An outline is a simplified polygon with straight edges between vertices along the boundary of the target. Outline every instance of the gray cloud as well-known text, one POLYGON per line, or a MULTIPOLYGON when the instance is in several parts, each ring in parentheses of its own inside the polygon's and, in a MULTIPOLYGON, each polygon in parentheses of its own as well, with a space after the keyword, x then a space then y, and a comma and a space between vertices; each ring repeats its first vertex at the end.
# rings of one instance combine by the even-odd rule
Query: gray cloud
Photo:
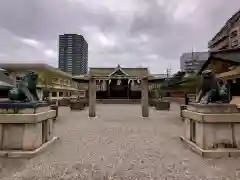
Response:
POLYGON ((89 44, 89 66, 115 66, 118 64, 131 67, 142 66, 146 66, 156 73, 163 73, 167 67, 171 66, 173 71, 177 71, 179 67, 179 56, 184 52, 193 50, 200 51, 207 50, 207 43, 222 26, 229 17, 239 9, 240 5, 239 0, 231 0, 227 2, 224 0, 214 0, 210 1, 204 0, 124 0, 120 1, 116 0, 43 0, 0 0, 0 61, 29 61, 27 62, 42 61, 57 66, 57 38, 59 34, 66 33, 79 33, 84 35, 89 44))

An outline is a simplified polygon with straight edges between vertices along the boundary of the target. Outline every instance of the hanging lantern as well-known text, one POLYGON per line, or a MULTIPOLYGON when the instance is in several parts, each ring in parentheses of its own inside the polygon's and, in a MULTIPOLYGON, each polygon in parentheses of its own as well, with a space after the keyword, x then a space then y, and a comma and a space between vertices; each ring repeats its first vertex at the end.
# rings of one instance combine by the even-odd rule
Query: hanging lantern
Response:
POLYGON ((137 79, 137 83, 140 84, 140 79, 137 79))
POLYGON ((128 84, 130 84, 132 80, 130 78, 128 81, 128 84))
POLYGON ((109 84, 111 84, 111 78, 109 81, 109 84))

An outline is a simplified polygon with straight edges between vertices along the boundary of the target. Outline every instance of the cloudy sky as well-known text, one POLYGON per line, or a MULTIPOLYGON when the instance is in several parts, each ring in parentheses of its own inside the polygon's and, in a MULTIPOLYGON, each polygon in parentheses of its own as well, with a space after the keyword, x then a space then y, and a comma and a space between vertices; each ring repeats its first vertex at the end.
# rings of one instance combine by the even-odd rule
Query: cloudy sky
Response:
POLYGON ((89 67, 114 67, 119 64, 125 67, 137 67, 141 66, 150 68, 151 72, 156 73, 164 73, 168 67, 171 67, 173 72, 179 70, 179 57, 183 52, 192 51, 192 47, 195 51, 203 51, 207 50, 207 43, 223 25, 228 18, 240 8, 240 0, 141 0, 0 0, 0 62, 43 62, 57 67, 58 63, 58 35, 65 33, 78 33, 84 35, 89 45, 89 67))

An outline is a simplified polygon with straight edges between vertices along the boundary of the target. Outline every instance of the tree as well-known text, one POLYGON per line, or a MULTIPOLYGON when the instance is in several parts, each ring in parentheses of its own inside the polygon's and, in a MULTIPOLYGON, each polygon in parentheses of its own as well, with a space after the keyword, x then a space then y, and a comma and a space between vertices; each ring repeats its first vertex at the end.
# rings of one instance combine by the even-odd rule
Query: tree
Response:
POLYGON ((49 97, 49 92, 53 88, 52 77, 49 73, 45 72, 38 72, 38 85, 40 85, 40 86, 43 91, 43 97, 49 97), (48 92, 48 93, 46 93, 46 89, 48 92))
POLYGON ((196 93, 196 92, 200 85, 201 81, 201 76, 196 74, 192 74, 187 77, 185 77, 184 76, 183 81, 181 84, 181 90, 182 88, 185 92, 192 93, 196 93))

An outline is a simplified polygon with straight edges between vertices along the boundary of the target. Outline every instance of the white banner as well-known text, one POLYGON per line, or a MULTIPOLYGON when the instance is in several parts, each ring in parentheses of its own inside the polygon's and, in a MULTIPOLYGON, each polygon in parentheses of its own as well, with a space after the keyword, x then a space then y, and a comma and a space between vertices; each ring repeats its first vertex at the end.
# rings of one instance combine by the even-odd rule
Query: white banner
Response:
POLYGON ((121 85, 121 81, 120 78, 117 82, 117 85, 120 86, 121 85))

